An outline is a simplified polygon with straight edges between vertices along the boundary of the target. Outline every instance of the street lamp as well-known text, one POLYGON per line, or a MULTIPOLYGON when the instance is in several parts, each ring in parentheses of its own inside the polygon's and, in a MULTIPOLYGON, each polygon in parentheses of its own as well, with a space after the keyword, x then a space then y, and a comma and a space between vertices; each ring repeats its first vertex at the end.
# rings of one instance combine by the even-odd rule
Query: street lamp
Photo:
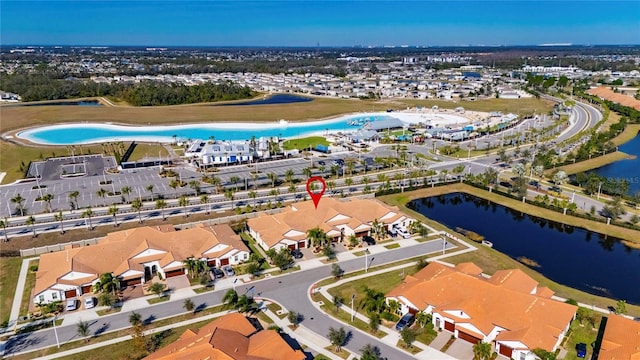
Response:
POLYGON ((59 338, 58 337, 56 325, 55 323, 57 319, 57 315, 55 315, 53 321, 53 327, 56 340, 57 347, 60 348, 59 338))
POLYGON ((353 293, 351 299, 351 322, 355 321, 354 320, 355 313, 354 310, 354 302, 356 295, 357 294, 353 293))

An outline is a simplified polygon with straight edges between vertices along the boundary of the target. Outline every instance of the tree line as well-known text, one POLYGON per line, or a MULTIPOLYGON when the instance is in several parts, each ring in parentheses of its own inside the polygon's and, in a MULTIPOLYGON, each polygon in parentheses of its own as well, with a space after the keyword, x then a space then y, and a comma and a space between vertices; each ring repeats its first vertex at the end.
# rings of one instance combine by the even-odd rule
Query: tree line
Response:
POLYGON ((3 85, 3 90, 21 95, 24 101, 56 100, 89 97, 109 96, 121 99, 135 106, 171 105, 244 99, 253 97, 257 94, 246 86, 241 86, 230 81, 216 84, 208 83, 190 86, 179 84, 169 84, 147 81, 133 84, 129 83, 108 84, 71 78, 60 78, 61 74, 52 72, 39 74, 17 72, 12 74, 0 73, 0 81, 3 85))

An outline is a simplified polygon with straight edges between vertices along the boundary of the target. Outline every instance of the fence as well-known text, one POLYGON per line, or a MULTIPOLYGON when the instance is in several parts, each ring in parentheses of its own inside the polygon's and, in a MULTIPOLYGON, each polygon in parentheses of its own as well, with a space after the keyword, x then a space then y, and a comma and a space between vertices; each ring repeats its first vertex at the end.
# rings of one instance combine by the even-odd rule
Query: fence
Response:
POLYGON ((41 254, 64 250, 65 247, 70 245, 75 248, 76 247, 92 245, 97 243, 100 238, 94 238, 92 239, 88 239, 71 242, 63 243, 28 249, 20 249, 20 257, 36 256, 41 254))

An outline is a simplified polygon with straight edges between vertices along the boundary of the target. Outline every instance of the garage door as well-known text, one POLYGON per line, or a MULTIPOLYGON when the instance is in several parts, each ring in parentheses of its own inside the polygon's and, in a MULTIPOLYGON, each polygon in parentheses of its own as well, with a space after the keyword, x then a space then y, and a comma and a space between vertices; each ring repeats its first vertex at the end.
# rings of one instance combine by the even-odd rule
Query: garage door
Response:
POLYGON ((73 298, 77 296, 77 293, 76 289, 71 290, 65 291, 65 298, 68 299, 73 298))
POLYGON ((89 285, 84 285, 86 286, 82 286, 81 291, 82 289, 82 294, 86 294, 91 292, 91 287, 93 286, 89 285))
POLYGON ((229 258, 223 258, 219 260, 221 261, 220 262, 221 266, 228 265, 229 263, 229 258))
POLYGON ((183 269, 179 269, 177 270, 169 271, 165 272, 166 278, 168 278, 183 275, 185 274, 185 270, 183 269))
POLYGON ((506 356, 507 358, 511 358, 513 351, 513 349, 505 345, 501 344, 499 346, 499 353, 502 355, 506 356))
POLYGON ((478 338, 462 331, 458 331, 458 337, 473 344, 476 344, 482 341, 478 338))
POLYGON ((305 248, 306 246, 306 240, 301 240, 303 241, 299 241, 298 244, 298 248, 305 248))
POLYGON ((124 287, 132 286, 141 284, 141 278, 133 278, 135 279, 130 279, 121 281, 120 284, 124 287))
POLYGON ((445 330, 447 330, 453 332, 455 328, 453 323, 446 321, 445 322, 445 330))
POLYGON ((296 245, 295 244, 291 244, 287 246, 289 250, 293 250, 296 249, 296 245))
POLYGON ((207 262, 208 266, 213 267, 215 267, 217 265, 217 261, 216 259, 212 259, 207 262))

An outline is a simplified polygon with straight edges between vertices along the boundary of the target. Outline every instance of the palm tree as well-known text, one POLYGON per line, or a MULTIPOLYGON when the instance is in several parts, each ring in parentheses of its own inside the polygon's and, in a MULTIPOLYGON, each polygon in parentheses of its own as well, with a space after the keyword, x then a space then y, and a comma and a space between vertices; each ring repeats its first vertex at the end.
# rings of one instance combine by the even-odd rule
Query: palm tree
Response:
MULTIPOLYGON (((200 196, 200 203, 206 206, 208 203, 209 199, 207 195, 205 194, 204 194, 200 196)), ((209 211, 209 210, 208 207, 206 212, 208 215, 209 211)))
POLYGON ((255 207, 256 203, 255 205, 255 200, 257 196, 257 192, 255 190, 251 190, 248 194, 249 197, 253 199, 253 206, 255 207))
POLYGON ((127 186, 125 186, 121 188, 121 193, 124 195, 126 195, 127 202, 129 202, 130 201, 129 196, 132 190, 131 187, 127 186))
MULTIPOLYGON (((104 199, 107 193, 107 192, 104 188, 100 188, 96 193, 98 196, 104 199)), ((106 206, 106 201, 105 199, 104 205, 106 206)))
POLYGON ((369 313, 380 313, 385 310, 387 306, 384 293, 371 288, 365 286, 364 291, 365 297, 362 301, 362 307, 369 313))
POLYGON ((187 196, 185 195, 181 195, 178 201, 179 206, 182 206, 183 208, 184 216, 187 217, 188 217, 187 208, 186 208, 189 204, 189 200, 187 196))
POLYGON ((354 182, 352 178, 351 177, 344 179, 345 185, 349 188, 346 190, 350 193, 351 192, 351 188, 350 188, 353 184, 354 182))
POLYGON ((474 356, 473 359, 476 360, 487 360, 491 359, 492 352, 491 343, 479 342, 473 346, 473 352, 474 356))
POLYGON ((155 208, 161 210, 162 219, 164 220, 166 219, 164 215, 165 215, 164 210, 165 209, 167 205, 166 201, 162 199, 158 199, 155 204, 155 208))
POLYGON ((68 194, 68 197, 71 202, 72 202, 74 210, 78 208, 77 200, 79 196, 79 191, 73 191, 68 194))
POLYGON ((232 189, 225 189, 225 193, 224 194, 225 198, 229 199, 231 202, 231 210, 233 210, 234 206, 233 199, 234 201, 234 190, 232 189))
POLYGON ((240 180, 241 179, 237 176, 231 176, 229 180, 230 182, 234 184, 236 193, 238 191, 238 187, 237 185, 240 180))
POLYGON ((184 264, 187 271, 190 275, 190 276, 193 280, 197 274, 196 273, 196 269, 198 260, 197 260, 192 256, 183 261, 183 265, 184 264))
POLYGON ((430 314, 423 312, 425 311, 421 311, 416 314, 416 318, 415 319, 417 324, 419 324, 421 328, 424 328, 425 325, 430 322, 431 317, 432 318, 430 314))
POLYGON ((312 174, 312 172, 311 168, 307 167, 305 167, 302 171, 303 174, 308 178, 310 178, 312 174))
POLYGON ((45 211, 47 212, 51 212, 51 201, 53 200, 54 196, 53 194, 47 193, 48 194, 44 194, 41 199, 46 203, 46 206, 45 211))
POLYGON ((131 312, 131 313, 129 316, 129 320, 130 324, 134 327, 142 325, 142 323, 143 323, 141 314, 135 312, 131 312))
POLYGON ((376 346, 370 344, 366 344, 363 348, 360 349, 361 355, 360 360, 381 360, 382 358, 380 351, 380 349, 376 346))
POLYGON ((104 273, 100 275, 99 280, 93 286, 93 292, 108 292, 106 293, 112 292, 114 296, 120 288, 120 283, 116 276, 115 278, 112 273, 104 273))
POLYGON ((89 230, 91 230, 93 229, 92 222, 92 217, 94 214, 91 207, 88 207, 81 215, 82 218, 88 218, 89 230))
POLYGON ((189 299, 185 299, 183 303, 183 308, 188 311, 191 312, 196 312, 196 308, 194 303, 191 299, 187 298, 189 299))
POLYGON ((200 195, 200 189, 201 189, 200 185, 200 181, 196 180, 193 180, 189 182, 189 186, 195 191, 195 195, 198 196, 200 195))
POLYGON ((293 183, 294 173, 292 169, 288 169, 285 173, 285 179, 291 186, 293 183))
MULTIPOLYGON (((59 221, 61 230, 60 233, 63 234, 65 233, 63 222, 64 218, 62 211, 58 211, 60 212, 56 214, 54 214, 54 217, 55 221, 59 221)), ((6 232, 5 230, 5 234, 6 236, 6 232)))
POLYGON ((114 227, 116 227, 118 226, 117 217, 118 209, 117 205, 114 204, 109 207, 107 213, 109 214, 107 215, 112 215, 114 220, 114 227))
POLYGON ((237 293, 234 289, 231 289, 226 292, 222 300, 224 305, 230 307, 234 307, 237 305, 239 297, 237 293))
POLYGON ((25 200, 21 195, 22 194, 15 194, 17 195, 10 199, 10 201, 15 204, 16 204, 16 208, 20 211, 22 217, 23 215, 24 217, 24 207, 23 202, 24 204, 25 200))
POLYGON ((36 231, 35 228, 36 218, 32 215, 25 220, 25 224, 28 225, 30 225, 32 227, 33 235, 34 238, 37 237, 36 231))
POLYGON ((344 345, 347 338, 347 334, 344 328, 342 326, 338 329, 331 327, 330 326, 329 331, 327 337, 335 348, 335 352, 341 352, 341 347, 344 345))
POLYGON ((6 217, 2 220, 0 220, 0 226, 2 226, 5 240, 5 242, 8 242, 8 237, 7 233, 6 228, 8 224, 8 221, 6 217))
POLYGON ((318 227, 314 227, 316 228, 309 229, 307 232, 307 236, 312 245, 317 247, 320 246, 326 246, 328 242, 328 240, 326 234, 323 230, 318 227))
POLYGON ((150 185, 147 185, 145 189, 151 193, 151 199, 153 202, 154 198, 154 192, 153 194, 154 185, 152 184, 148 184, 150 185))
POLYGON ((77 323, 77 333, 80 337, 85 338, 86 343, 87 342, 89 341, 90 329, 89 323, 85 321, 79 320, 77 323))
POLYGON ((138 212, 139 222, 140 223, 142 223, 143 222, 141 216, 141 210, 143 207, 143 202, 139 199, 141 198, 134 198, 132 202, 131 203, 131 209, 138 212))
POLYGON ((181 184, 177 181, 179 180, 174 179, 170 181, 169 186, 171 188, 175 191, 177 187, 181 186, 179 185, 181 184))
POLYGON ((272 172, 271 172, 267 174, 267 178, 272 181, 272 188, 275 187, 275 183, 278 179, 278 175, 272 172))

